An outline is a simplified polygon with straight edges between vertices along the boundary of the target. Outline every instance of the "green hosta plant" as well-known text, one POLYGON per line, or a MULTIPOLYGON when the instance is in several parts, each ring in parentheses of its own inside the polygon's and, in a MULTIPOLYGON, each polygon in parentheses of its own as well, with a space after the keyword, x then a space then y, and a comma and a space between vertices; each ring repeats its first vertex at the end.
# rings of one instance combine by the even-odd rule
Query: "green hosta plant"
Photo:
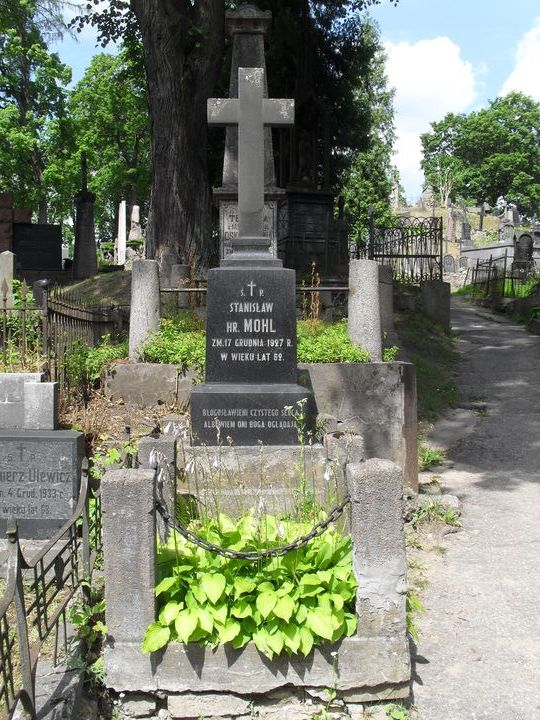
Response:
MULTIPOLYGON (((176 535, 158 550, 159 583, 156 588, 158 603, 157 620, 148 627, 143 643, 143 652, 155 652, 171 641, 194 642, 214 646, 221 643, 230 643, 238 650, 252 640, 261 653, 271 658, 282 653, 307 655, 316 644, 336 641, 344 636, 354 634, 356 627, 355 603, 356 583, 352 569, 350 537, 345 537, 333 526, 320 537, 314 539, 305 547, 259 563, 228 559, 206 551, 176 535)), ((207 540, 236 550, 255 550, 284 544, 310 531, 311 524, 291 520, 278 521, 274 516, 257 514, 251 511, 236 521, 223 514, 216 519, 191 522, 191 529, 207 540)))

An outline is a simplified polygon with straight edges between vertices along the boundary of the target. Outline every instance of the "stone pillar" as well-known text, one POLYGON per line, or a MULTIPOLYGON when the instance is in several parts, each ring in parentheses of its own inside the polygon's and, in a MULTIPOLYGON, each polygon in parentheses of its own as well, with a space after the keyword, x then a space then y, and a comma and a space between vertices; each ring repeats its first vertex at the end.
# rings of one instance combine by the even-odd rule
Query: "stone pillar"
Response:
POLYGON ((349 268, 348 330, 350 340, 370 353, 372 361, 380 361, 382 356, 381 318, 380 307, 379 276, 379 264, 372 260, 351 260, 349 268))
POLYGON ((130 328, 129 341, 129 359, 134 360, 140 359, 140 351, 144 343, 150 334, 158 329, 160 317, 160 298, 159 269, 158 262, 154 260, 137 260, 133 262, 131 286, 130 328))
POLYGON ((87 190, 82 190, 74 196, 76 212, 74 247, 73 272, 73 277, 79 279, 91 277, 97 274, 98 270, 94 222, 94 210, 95 194, 87 190))
POLYGON ((361 637, 406 637, 406 561, 403 522, 403 484, 401 468, 388 460, 372 459, 365 462, 347 465, 347 484, 351 499, 351 532, 353 552, 353 568, 358 584, 356 606, 358 621, 357 635, 361 637))
POLYGON ((0 254, 0 309, 3 309, 4 305, 4 298, 6 298, 6 308, 13 308, 13 285, 15 262, 15 255, 10 251, 5 251, 0 254))
POLYGON ((381 330, 383 342, 387 345, 395 344, 396 339, 394 331, 393 304, 393 276, 392 267, 387 265, 379 265, 379 282, 380 310, 381 330))
POLYGON ((127 231, 126 210, 126 201, 121 201, 119 206, 118 227, 117 250, 117 265, 124 265, 126 260, 126 242, 127 238, 126 235, 127 231))
POLYGON ((139 646, 148 625, 155 620, 155 601, 154 590, 156 579, 155 471, 151 469, 110 470, 106 473, 101 482, 103 545, 107 634, 108 640, 113 646, 123 643, 135 643, 139 646))

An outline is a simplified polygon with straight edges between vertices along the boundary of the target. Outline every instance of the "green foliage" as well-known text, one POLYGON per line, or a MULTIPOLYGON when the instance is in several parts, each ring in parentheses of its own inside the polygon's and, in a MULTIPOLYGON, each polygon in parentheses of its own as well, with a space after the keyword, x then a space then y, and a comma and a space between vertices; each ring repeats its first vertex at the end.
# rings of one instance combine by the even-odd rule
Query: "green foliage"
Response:
POLYGON ((370 355, 351 342, 347 333, 347 320, 342 320, 336 323, 326 323, 322 321, 299 321, 297 325, 297 353, 298 361, 308 363, 343 362, 370 362, 370 355))
POLYGON ((440 464, 444 458, 444 453, 440 450, 429 446, 419 441, 418 448, 418 460, 419 470, 423 471, 440 464))
POLYGON ((172 319, 161 319, 159 331, 150 338, 143 348, 142 359, 146 362, 177 364, 184 370, 190 367, 195 369, 201 378, 204 370, 206 343, 205 333, 200 322, 193 315, 182 315, 172 319))
POLYGON ((389 347, 383 348, 383 352, 382 356, 384 362, 394 362, 398 358, 399 352, 399 347, 394 345, 389 347))
POLYGON ((386 705, 384 709, 387 717, 393 720, 407 720, 411 717, 408 710, 405 706, 400 703, 391 703, 393 704, 386 705))
MULTIPOLYGON (((102 596, 102 592, 91 591, 90 601, 87 602, 81 599, 74 602, 70 607, 68 614, 68 618, 71 623, 75 627, 78 638, 84 642, 86 650, 90 650, 106 636, 107 629, 104 623, 105 615, 105 602, 102 596)), ((85 583, 88 588, 88 583, 85 583)))
POLYGON ((70 133, 65 111, 66 87, 71 78, 71 70, 61 63, 57 54, 48 52, 46 37, 50 30, 59 29, 62 24, 57 12, 60 2, 18 2, 7 0, 0 11, 0 139, 0 190, 14 191, 16 206, 39 208, 42 221, 46 221, 45 214, 49 213, 49 221, 59 220, 71 201, 69 188, 63 180, 65 163, 69 153, 70 133))
POLYGON ((425 607, 419 599, 413 592, 409 590, 406 597, 406 624, 407 630, 412 638, 417 642, 419 639, 419 632, 415 621, 415 617, 417 614, 425 611, 425 607))
MULTIPOLYGON (((352 635, 356 628, 355 604, 356 584, 352 569, 350 537, 344 537, 334 528, 329 528, 321 537, 313 539, 306 547, 290 552, 285 556, 256 564, 240 560, 230 560, 204 550, 176 535, 158 550, 159 581, 156 590, 158 601, 157 620, 148 627, 143 643, 143 652, 155 652, 171 641, 194 642, 214 646, 220 643, 231 643, 237 650, 252 640, 260 652, 270 658, 281 653, 308 655, 314 645, 336 641, 345 635, 352 635)), ((308 523, 278 519, 270 515, 257 515, 252 511, 235 521, 220 512, 216 520, 192 521, 191 529, 208 541, 238 550, 253 550, 285 544, 309 531, 312 526, 308 523)))
MULTIPOLYGON (((68 108, 79 151, 86 150, 90 170, 88 187, 96 196, 96 205, 99 209, 96 219, 96 229, 99 238, 112 241, 116 233, 115 223, 118 204, 123 199, 127 199, 128 203, 142 205, 143 215, 146 211, 149 196, 150 178, 150 130, 144 74, 141 61, 122 48, 118 55, 100 54, 95 55, 81 80, 76 85, 69 97, 68 108)), ((72 173, 78 175, 79 153, 73 156, 72 173)))
POLYGON ((347 212, 351 219, 350 239, 360 244, 366 243, 369 223, 369 208, 373 209, 377 225, 387 225, 392 217, 390 206, 390 198, 393 182, 398 180, 396 169, 392 167, 392 150, 395 138, 393 102, 395 91, 388 88, 385 70, 386 56, 377 25, 367 18, 361 25, 360 43, 369 48, 370 58, 364 71, 358 79, 355 98, 359 106, 370 119, 371 126, 365 146, 357 152, 347 173, 342 190, 347 212))
POLYGON ((503 196, 510 202, 516 203, 520 210, 530 217, 536 216, 540 208, 540 148, 538 141, 540 130, 540 103, 521 93, 512 92, 491 102, 489 107, 464 115, 448 114, 442 121, 432 123, 432 131, 421 136, 423 151, 422 165, 428 182, 443 196, 445 183, 451 185, 447 195, 453 199, 460 197, 479 204, 487 200, 493 207, 498 197, 503 196))
POLYGON ((116 447, 109 447, 105 448, 100 446, 96 448, 90 459, 90 475, 96 479, 101 479, 106 471, 113 466, 118 465, 125 467, 132 467, 133 463, 133 459, 137 454, 137 447, 135 443, 130 440, 123 444, 121 450, 116 447))
POLYGON ((87 390, 98 384, 105 369, 116 360, 126 357, 128 352, 128 345, 127 341, 115 344, 111 342, 111 338, 107 335, 102 338, 102 342, 95 347, 88 347, 81 341, 74 343, 72 350, 65 358, 64 363, 68 384, 72 387, 79 387, 87 390))

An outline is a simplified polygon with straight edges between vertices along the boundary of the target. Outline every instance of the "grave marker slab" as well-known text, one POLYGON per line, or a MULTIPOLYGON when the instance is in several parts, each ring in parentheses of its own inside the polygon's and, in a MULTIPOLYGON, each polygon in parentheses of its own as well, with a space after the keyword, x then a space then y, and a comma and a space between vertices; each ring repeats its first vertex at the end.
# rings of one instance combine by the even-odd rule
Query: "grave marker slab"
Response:
POLYGON ((74 431, 0 430, 0 534, 4 535, 9 521, 17 520, 20 538, 42 539, 50 537, 70 518, 77 502, 84 446, 83 434, 74 431))

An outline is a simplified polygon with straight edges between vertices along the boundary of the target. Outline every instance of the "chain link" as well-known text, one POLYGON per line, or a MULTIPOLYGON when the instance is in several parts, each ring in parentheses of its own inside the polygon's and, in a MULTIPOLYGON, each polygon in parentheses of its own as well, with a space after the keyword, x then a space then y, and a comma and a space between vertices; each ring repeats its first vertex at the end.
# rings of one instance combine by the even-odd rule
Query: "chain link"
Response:
POLYGON ((305 547, 311 540, 322 535, 331 524, 336 522, 341 516, 350 500, 350 496, 346 495, 342 502, 333 506, 326 519, 316 524, 309 533, 297 538, 289 544, 264 550, 242 551, 237 551, 214 544, 202 538, 187 528, 183 527, 177 523, 162 503, 156 502, 156 508, 166 524, 190 542, 205 550, 229 559, 239 559, 254 562, 276 557, 281 557, 292 551, 305 547))

